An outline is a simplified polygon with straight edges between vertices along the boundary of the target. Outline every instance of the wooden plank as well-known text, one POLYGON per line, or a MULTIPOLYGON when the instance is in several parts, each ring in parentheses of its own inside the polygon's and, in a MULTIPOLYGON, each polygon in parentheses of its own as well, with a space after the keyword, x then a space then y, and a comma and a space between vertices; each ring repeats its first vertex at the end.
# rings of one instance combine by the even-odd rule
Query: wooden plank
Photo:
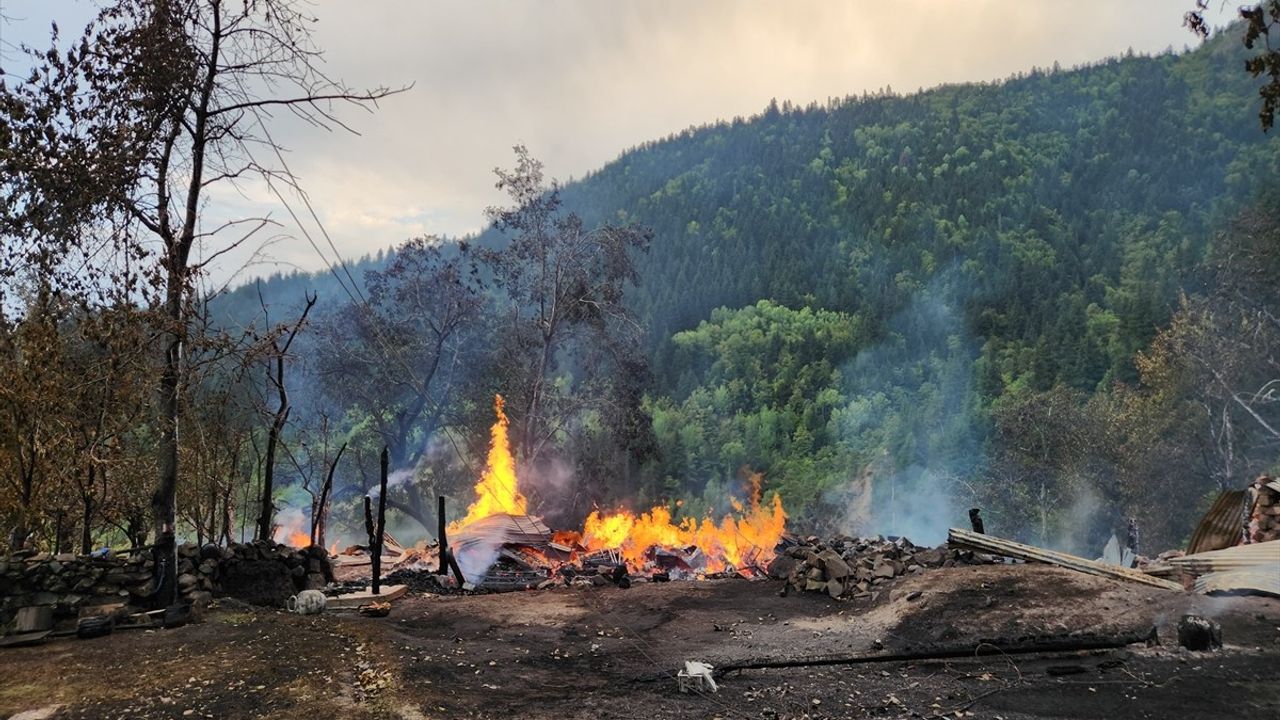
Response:
POLYGON ((31 606, 19 608, 16 613, 14 624, 14 634, 20 634, 35 633, 53 629, 53 606, 31 606))
POLYGON ((408 589, 406 585, 390 585, 381 588, 380 594, 376 595, 369 591, 362 591, 342 594, 335 597, 326 598, 325 610, 344 609, 353 609, 361 605, 376 601, 387 602, 397 599, 405 594, 408 589))
POLYGON ((1043 562, 1083 573, 1138 583, 1169 590, 1185 590, 1181 584, 1151 576, 1136 570, 1109 565, 1068 554, 1057 552, 956 528, 950 528, 948 540, 949 546, 1024 560, 1043 562))

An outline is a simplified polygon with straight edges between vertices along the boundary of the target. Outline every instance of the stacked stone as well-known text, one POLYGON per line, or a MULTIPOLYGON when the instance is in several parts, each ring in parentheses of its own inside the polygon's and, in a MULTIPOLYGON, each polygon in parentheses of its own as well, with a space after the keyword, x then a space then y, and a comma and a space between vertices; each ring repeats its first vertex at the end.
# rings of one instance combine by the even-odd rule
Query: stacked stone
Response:
POLYGON ((917 548, 908 539, 860 538, 841 536, 825 542, 816 537, 810 537, 780 553, 768 567, 770 577, 786 580, 789 589, 812 592, 824 592, 835 598, 848 596, 861 597, 869 595, 874 588, 905 574, 972 561, 972 554, 940 548, 917 548))
POLYGON ((1245 526, 1245 542, 1250 543, 1266 542, 1280 539, 1280 484, 1267 475, 1258 477, 1249 488, 1249 511, 1245 526))
MULTIPOLYGON (((326 550, 315 546, 303 549, 294 548, 268 541, 254 541, 249 543, 234 543, 225 548, 207 544, 197 552, 201 560, 196 565, 193 557, 191 566, 195 570, 185 582, 187 587, 196 587, 196 593, 202 585, 202 576, 208 567, 212 572, 211 583, 213 591, 254 604, 283 607, 290 596, 307 589, 321 589, 335 580, 326 550)), ((183 590, 184 580, 179 577, 179 588, 183 590)), ((184 567, 180 561, 180 571, 184 567)))
MULTIPOLYGON (((0 627, 8 627, 21 607, 52 607, 55 623, 62 627, 72 625, 84 608, 111 606, 118 612, 144 611, 154 587, 154 564, 150 552, 105 558, 25 551, 0 560, 0 627)), ((225 548, 210 543, 203 546, 185 544, 178 547, 178 589, 183 601, 200 607, 208 604, 217 595, 226 595, 257 604, 283 607, 289 596, 305 589, 321 589, 334 580, 327 554, 322 548, 297 549, 267 541, 238 544, 225 548)))
POLYGON ((138 605, 150 593, 152 578, 146 557, 114 558, 95 558, 64 554, 35 553, 28 551, 0 559, 0 625, 8 625, 21 607, 52 606, 55 623, 75 620, 82 608, 106 605, 138 605))

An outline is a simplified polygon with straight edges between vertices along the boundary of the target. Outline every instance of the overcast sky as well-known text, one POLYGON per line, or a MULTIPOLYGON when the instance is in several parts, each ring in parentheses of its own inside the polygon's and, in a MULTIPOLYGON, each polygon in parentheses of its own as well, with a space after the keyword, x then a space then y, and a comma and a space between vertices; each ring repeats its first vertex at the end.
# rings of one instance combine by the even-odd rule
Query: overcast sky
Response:
MULTIPOLYGON (((1194 0, 896 0, 889 2, 694 0, 609 1, 605 0, 401 0, 357 1, 321 0, 314 5, 317 43, 326 50, 329 72, 357 86, 414 84, 411 91, 385 101, 375 115, 346 114, 361 135, 331 134, 284 124, 280 128, 293 170, 300 175, 328 232, 344 255, 352 258, 422 234, 460 235, 481 228, 484 208, 502 200, 493 186, 493 167, 511 165, 511 145, 524 142, 556 178, 578 177, 612 160, 625 148, 698 124, 759 112, 772 98, 803 104, 890 86, 899 93, 954 82, 991 80, 1057 61, 1066 66, 1133 51, 1151 53, 1196 43, 1181 21, 1194 0)), ((47 45, 49 20, 57 18, 65 36, 74 36, 92 12, 89 4, 72 0, 0 0, 4 15, 3 42, 47 45)), ((276 263, 313 270, 324 264, 305 240, 292 236, 266 250, 276 263)), ((248 188, 246 197, 223 192, 214 197, 221 213, 269 211, 278 219, 288 219, 265 193, 248 188)), ((280 267, 260 263, 249 272, 257 275, 280 267)), ((14 70, 15 54, 7 50, 5 68, 14 70)), ((1211 16, 1224 25, 1231 10, 1211 16)))

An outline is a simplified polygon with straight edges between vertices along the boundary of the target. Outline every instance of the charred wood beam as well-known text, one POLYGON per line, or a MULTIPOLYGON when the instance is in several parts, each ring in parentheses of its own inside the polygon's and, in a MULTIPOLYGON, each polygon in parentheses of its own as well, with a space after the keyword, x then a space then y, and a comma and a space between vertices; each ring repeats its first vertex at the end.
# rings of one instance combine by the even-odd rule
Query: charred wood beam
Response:
POLYGON ((448 571, 448 567, 447 558, 449 557, 446 527, 446 498, 443 494, 438 497, 438 532, 437 536, 439 548, 439 566, 436 574, 442 576, 446 575, 448 571))
POLYGON ((980 534, 985 534, 983 519, 980 516, 980 508, 973 508, 969 510, 969 518, 973 532, 980 534))
POLYGON ((380 475, 379 498, 376 529, 377 536, 376 545, 371 546, 372 564, 372 594, 377 595, 381 593, 381 557, 385 539, 385 517, 389 464, 389 449, 384 445, 380 458, 380 475))
POLYGON ((447 533, 446 506, 446 497, 442 495, 438 497, 438 526, 439 564, 436 575, 446 576, 451 570, 460 588, 464 586, 466 580, 454 555, 448 546, 447 533))
POLYGON ((1154 644, 1158 642, 1157 629, 1153 626, 1148 629, 1127 631, 1112 635, 1056 636, 1025 641, 991 640, 973 644, 929 647, 887 654, 883 653, 786 659, 754 659, 717 666, 712 676, 721 677, 730 672, 754 669, 768 669, 894 662, 913 662, 987 656, 1070 652, 1115 649, 1139 643, 1154 644))

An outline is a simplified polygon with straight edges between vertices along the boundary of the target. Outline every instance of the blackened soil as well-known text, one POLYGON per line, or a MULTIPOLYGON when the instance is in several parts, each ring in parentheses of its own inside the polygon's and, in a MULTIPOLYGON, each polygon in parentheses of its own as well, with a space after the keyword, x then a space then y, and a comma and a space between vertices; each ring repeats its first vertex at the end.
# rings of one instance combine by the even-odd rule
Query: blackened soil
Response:
POLYGON ((779 597, 780 583, 731 580, 549 590, 484 596, 412 596, 397 602, 390 617, 376 620, 336 612, 308 618, 267 610, 222 609, 187 627, 166 631, 120 633, 94 641, 61 640, 34 647, 0 650, 0 716, 41 709, 58 718, 645 718, 1078 718, 1275 718, 1280 711, 1280 601, 1262 598, 1211 599, 1108 580, 1039 565, 998 565, 955 568, 914 574, 877 587, 874 596, 842 603, 816 593, 779 597), (1092 652, 742 671, 721 679, 718 693, 680 694, 671 676, 688 659, 721 665, 753 659, 783 660, 950 645, 993 638, 1102 634, 1157 625, 1163 645, 1092 652), (1178 652, 1174 625, 1184 611, 1213 616, 1223 624, 1226 649, 1212 654, 1178 652))

